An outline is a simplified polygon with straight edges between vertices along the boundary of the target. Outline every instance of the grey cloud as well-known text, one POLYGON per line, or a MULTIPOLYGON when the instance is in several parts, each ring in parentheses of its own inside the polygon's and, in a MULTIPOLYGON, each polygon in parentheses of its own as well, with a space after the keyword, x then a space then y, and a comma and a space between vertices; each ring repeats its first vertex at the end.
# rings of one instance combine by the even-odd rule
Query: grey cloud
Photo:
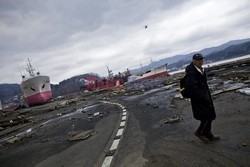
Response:
POLYGON ((1 21, 4 26, 6 32, 0 32, 2 37, 0 42, 1 52, 8 52, 9 50, 13 50, 25 52, 29 51, 47 49, 61 44, 67 41, 67 37, 74 33, 78 31, 93 31, 102 25, 102 17, 103 13, 107 9, 107 5, 101 1, 94 1, 97 3, 90 3, 93 1, 79 1, 81 0, 68 3, 68 1, 45 1, 33 1, 31 2, 25 1, 21 3, 18 1, 12 2, 14 1, 1 1, 2 4, 0 6, 6 6, 6 9, 0 11, 0 15, 1 21))
POLYGON ((105 16, 105 20, 106 22, 111 24, 115 24, 118 26, 128 26, 142 22, 148 18, 151 14, 157 11, 167 10, 172 8, 176 6, 185 1, 186 0, 176 0, 178 1, 170 0, 159 0, 151 1, 131 0, 111 0, 109 4, 112 4, 112 9, 108 12, 107 12, 105 16))
POLYGON ((1 1, 0 18, 8 33, 1 33, 0 47, 1 51, 0 54, 6 53, 11 54, 13 50, 20 52, 30 52, 36 50, 44 50, 61 44, 67 41, 69 36, 79 31, 94 31, 104 24, 114 24, 117 26, 127 26, 141 22, 147 18, 154 10, 165 10, 176 5, 182 1, 175 2, 171 0, 169 1, 147 1, 145 2, 137 0, 119 0, 121 1, 113 0, 106 1, 100 0, 96 1, 89 0, 61 1, 63 0, 48 1, 38 0, 30 2, 30 1, 13 1, 1 1))
MULTIPOLYGON (((191 2, 184 0, 149 0, 145 1, 139 0, 73 0, 75 1, 61 0, 46 1, 44 0, 22 1, 16 0, 0 0, 0 69, 6 71, 6 74, 0 76, 1 80, 5 82, 9 80, 14 81, 14 78, 7 77, 14 73, 18 73, 17 64, 24 64, 27 57, 30 57, 42 72, 51 76, 52 80, 57 81, 65 77, 78 73, 91 72, 91 69, 98 73, 106 74, 106 65, 108 65, 115 71, 133 66, 139 67, 140 60, 144 61, 148 63, 150 57, 157 60, 166 56, 179 50, 183 52, 191 50, 193 46, 202 43, 201 48, 207 44, 212 44, 218 38, 225 41, 230 38, 239 37, 239 35, 232 36, 238 30, 246 33, 249 26, 249 2, 240 9, 225 14, 225 18, 231 15, 236 16, 237 20, 229 19, 225 21, 231 32, 227 32, 223 29, 209 28, 191 32, 188 34, 172 40, 164 39, 159 41, 154 35, 162 36, 161 32, 164 32, 164 27, 155 24, 166 21, 166 17, 170 19, 179 14, 186 13, 185 8, 179 11, 173 9, 178 9, 185 4, 191 2), (145 33, 144 25, 149 24, 148 33, 145 33), (148 45, 140 41, 142 40, 149 40, 148 45)), ((198 0, 192 0, 192 5, 202 3, 198 0)), ((175 33, 182 33, 177 28, 175 33)), ((171 34, 167 38, 172 38, 171 34)))

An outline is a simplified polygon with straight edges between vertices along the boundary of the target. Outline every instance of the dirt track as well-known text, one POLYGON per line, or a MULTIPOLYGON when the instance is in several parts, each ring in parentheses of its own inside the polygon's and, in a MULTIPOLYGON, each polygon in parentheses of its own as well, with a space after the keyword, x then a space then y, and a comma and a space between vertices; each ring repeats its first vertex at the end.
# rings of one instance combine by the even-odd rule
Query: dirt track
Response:
POLYGON ((189 100, 177 99, 173 101, 172 105, 169 105, 169 98, 171 98, 168 92, 158 92, 153 95, 145 97, 137 104, 131 105, 130 111, 134 114, 130 114, 129 127, 125 135, 126 141, 122 143, 116 163, 117 166, 146 166, 150 167, 179 166, 200 166, 248 166, 248 160, 250 157, 250 150, 249 145, 245 146, 241 145, 244 143, 249 144, 250 138, 250 133, 249 129, 250 125, 250 121, 249 104, 245 102, 250 101, 250 97, 242 94, 231 92, 218 95, 215 99, 214 102, 217 113, 217 118, 213 123, 213 132, 221 136, 221 141, 204 143, 194 136, 193 134, 199 124, 199 122, 193 119, 189 100), (178 115, 183 119, 179 122, 171 124, 164 124, 163 119, 170 117, 178 115), (153 101, 150 105, 146 104, 149 98, 153 101), (152 107, 156 102, 159 108, 154 108, 152 107))

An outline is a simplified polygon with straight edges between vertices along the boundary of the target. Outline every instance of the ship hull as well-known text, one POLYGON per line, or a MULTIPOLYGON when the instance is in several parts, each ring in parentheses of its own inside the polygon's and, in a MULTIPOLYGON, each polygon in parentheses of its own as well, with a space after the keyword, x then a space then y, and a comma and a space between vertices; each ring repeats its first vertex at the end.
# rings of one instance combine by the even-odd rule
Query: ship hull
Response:
POLYGON ((21 86, 21 88, 25 102, 30 106, 41 104, 43 104, 51 100, 52 98, 52 94, 51 90, 50 81, 48 76, 42 76, 38 75, 40 76, 35 76, 22 81, 21 86))
POLYGON ((167 71, 167 65, 162 65, 164 66, 157 67, 148 71, 140 76, 133 76, 129 78, 129 81, 137 81, 148 80, 155 79, 161 77, 167 76, 170 74, 167 71))
POLYGON ((25 99, 27 103, 27 104, 32 105, 44 104, 45 103, 49 101, 50 101, 50 100, 52 97, 52 92, 50 91, 46 91, 48 92, 41 92, 31 96, 26 97, 25 99))
POLYGON ((153 79, 161 77, 168 76, 169 75, 167 71, 163 71, 165 72, 161 72, 154 74, 153 74, 145 77, 139 78, 143 80, 144 79, 153 79))

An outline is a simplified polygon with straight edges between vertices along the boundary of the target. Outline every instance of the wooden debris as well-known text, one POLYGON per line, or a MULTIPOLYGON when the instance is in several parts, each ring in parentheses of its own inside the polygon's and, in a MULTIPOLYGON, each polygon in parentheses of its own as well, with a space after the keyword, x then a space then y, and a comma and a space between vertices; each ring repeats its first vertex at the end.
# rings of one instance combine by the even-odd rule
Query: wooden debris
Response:
POLYGON ((95 134, 95 130, 90 130, 86 131, 73 131, 68 133, 68 140, 70 141, 85 140, 89 138, 90 137, 95 134))
POLYGON ((23 124, 9 128, 4 130, 0 132, 0 136, 2 136, 6 134, 8 134, 15 131, 20 129, 30 124, 31 123, 25 123, 27 124, 23 124))
POLYGON ((165 125, 167 123, 175 123, 180 121, 182 119, 178 117, 176 118, 169 118, 165 120, 164 121, 165 125))
POLYGON ((245 86, 234 86, 226 88, 225 88, 218 90, 217 90, 213 92, 212 91, 212 95, 216 95, 227 92, 237 90, 242 88, 245 86))

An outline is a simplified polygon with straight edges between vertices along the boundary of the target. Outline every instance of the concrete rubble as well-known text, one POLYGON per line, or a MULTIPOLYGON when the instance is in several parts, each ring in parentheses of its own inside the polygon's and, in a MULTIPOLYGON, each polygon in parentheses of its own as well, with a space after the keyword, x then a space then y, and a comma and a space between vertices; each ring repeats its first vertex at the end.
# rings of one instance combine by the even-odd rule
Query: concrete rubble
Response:
POLYGON ((93 114, 95 117, 100 115, 100 112, 97 112, 93 114))
POLYGON ((248 145, 246 143, 242 143, 242 147, 243 145, 244 147, 248 145))
POLYGON ((7 144, 13 144, 21 140, 22 139, 18 137, 14 137, 6 141, 7 144))
POLYGON ((237 90, 237 92, 244 93, 242 94, 250 95, 250 88, 245 88, 237 90))

